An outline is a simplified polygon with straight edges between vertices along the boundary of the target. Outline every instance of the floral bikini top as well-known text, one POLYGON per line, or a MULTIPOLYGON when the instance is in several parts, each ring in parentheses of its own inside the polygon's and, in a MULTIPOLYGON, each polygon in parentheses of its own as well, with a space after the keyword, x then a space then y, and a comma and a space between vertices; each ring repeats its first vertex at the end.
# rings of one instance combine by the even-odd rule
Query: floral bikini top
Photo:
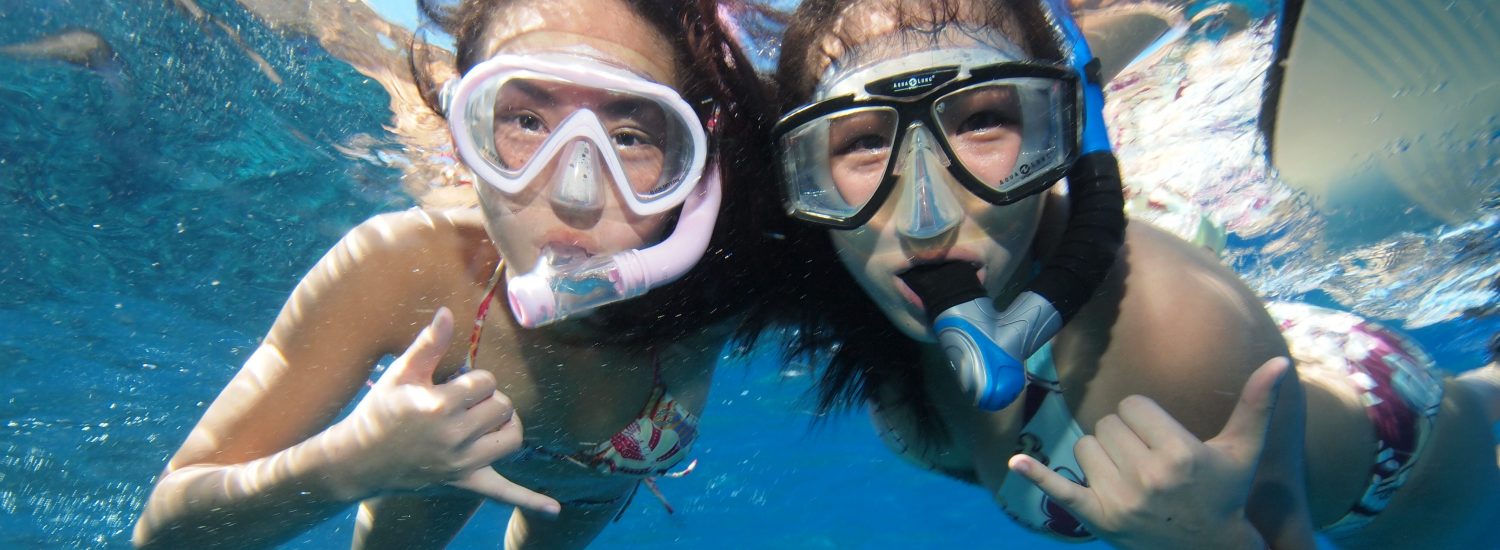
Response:
MULTIPOLYGON (((548 458, 570 463, 606 474, 641 476, 649 489, 666 504, 654 482, 655 477, 681 477, 695 469, 697 461, 691 461, 682 471, 670 472, 687 454, 697 436, 699 419, 668 393, 662 381, 659 360, 652 351, 653 390, 642 411, 636 418, 605 441, 597 443, 582 443, 580 449, 570 452, 552 449, 526 441, 518 459, 548 458)), ((490 282, 488 291, 478 308, 469 344, 469 351, 463 373, 475 367, 482 329, 504 269, 503 259, 490 282)))

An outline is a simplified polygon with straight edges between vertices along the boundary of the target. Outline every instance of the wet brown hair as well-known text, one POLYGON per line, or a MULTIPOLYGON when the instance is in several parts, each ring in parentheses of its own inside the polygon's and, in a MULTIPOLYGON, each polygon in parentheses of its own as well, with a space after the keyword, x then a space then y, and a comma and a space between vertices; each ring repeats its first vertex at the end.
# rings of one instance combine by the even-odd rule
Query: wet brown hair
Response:
MULTIPOLYGON (((1051 32, 1040 4, 1034 1, 988 0, 929 0, 915 3, 901 0, 889 0, 894 27, 903 31, 901 38, 913 49, 931 47, 940 32, 956 25, 996 29, 1014 41, 1031 57, 1045 61, 1061 61, 1061 52, 1051 32), (974 3, 980 3, 979 10, 963 10, 974 3)), ((791 18, 782 43, 782 53, 775 76, 783 112, 806 102, 818 81, 822 67, 829 58, 859 45, 849 26, 840 23, 856 4, 882 0, 804 0, 791 18)))

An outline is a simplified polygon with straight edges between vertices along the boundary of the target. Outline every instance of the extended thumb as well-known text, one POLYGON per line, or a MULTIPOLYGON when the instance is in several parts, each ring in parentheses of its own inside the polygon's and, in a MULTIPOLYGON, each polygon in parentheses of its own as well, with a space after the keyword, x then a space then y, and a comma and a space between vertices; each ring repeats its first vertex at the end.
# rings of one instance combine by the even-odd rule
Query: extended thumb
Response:
POLYGON ((422 330, 403 354, 395 360, 380 382, 403 384, 420 384, 431 385, 434 372, 441 361, 451 342, 453 331, 453 320, 451 311, 442 306, 435 314, 431 323, 422 330))
POLYGON ((1268 361, 1254 371, 1244 386, 1237 404, 1224 428, 1213 441, 1230 444, 1246 460, 1257 460, 1263 448, 1273 414, 1276 407, 1279 388, 1291 371, 1289 359, 1283 357, 1276 357, 1268 361))

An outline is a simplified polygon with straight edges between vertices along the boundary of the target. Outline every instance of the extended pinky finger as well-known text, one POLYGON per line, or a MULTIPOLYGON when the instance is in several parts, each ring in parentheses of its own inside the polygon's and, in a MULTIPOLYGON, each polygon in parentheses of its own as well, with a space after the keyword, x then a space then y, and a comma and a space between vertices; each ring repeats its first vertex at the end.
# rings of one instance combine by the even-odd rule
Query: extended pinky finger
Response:
POLYGON ((1053 471, 1033 458, 1023 454, 1018 454, 1011 457, 1008 463, 1009 468, 1032 482, 1055 501, 1062 505, 1077 518, 1090 522, 1095 519, 1099 507, 1092 490, 1069 479, 1053 471))

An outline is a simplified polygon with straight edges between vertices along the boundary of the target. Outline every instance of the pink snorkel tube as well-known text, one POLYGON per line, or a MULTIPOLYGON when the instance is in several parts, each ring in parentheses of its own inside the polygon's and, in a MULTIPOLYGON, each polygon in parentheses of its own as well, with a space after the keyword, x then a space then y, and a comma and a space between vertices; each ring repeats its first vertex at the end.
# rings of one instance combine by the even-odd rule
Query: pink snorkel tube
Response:
POLYGON ((710 165, 705 171, 705 176, 698 187, 686 200, 673 233, 655 246, 639 250, 628 250, 609 256, 554 263, 552 257, 543 257, 531 272, 514 277, 506 285, 511 311, 520 325, 527 328, 543 326, 566 318, 573 314, 611 303, 635 297, 680 278, 700 260, 707 248, 715 225, 722 194, 718 167, 710 165))

